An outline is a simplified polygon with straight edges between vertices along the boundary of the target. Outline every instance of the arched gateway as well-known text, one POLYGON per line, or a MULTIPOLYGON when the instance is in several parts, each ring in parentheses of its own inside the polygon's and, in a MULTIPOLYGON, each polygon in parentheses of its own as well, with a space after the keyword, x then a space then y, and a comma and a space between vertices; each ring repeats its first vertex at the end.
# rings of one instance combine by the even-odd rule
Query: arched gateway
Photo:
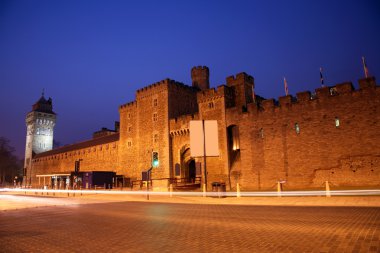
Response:
POLYGON ((186 183, 195 183, 196 179, 196 165, 195 161, 190 155, 190 149, 188 146, 184 146, 181 150, 181 178, 183 178, 186 183))

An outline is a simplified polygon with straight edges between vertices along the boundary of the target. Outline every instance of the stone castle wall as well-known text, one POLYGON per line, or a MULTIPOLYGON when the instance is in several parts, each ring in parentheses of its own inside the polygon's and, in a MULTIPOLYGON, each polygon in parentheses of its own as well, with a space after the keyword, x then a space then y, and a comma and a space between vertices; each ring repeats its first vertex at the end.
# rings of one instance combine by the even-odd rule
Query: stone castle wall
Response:
MULTIPOLYGON (((190 120, 217 120, 220 157, 207 157, 208 184, 215 181, 227 182, 227 188, 235 189, 236 183, 240 182, 242 190, 275 190, 278 181, 284 181, 283 189, 299 189, 322 188, 325 181, 329 181, 332 188, 347 187, 371 187, 380 185, 380 87, 376 86, 374 78, 363 79, 359 81, 360 89, 354 90, 351 82, 317 89, 315 95, 308 92, 297 93, 297 98, 287 96, 279 98, 277 103, 273 98, 254 103, 252 97, 253 77, 243 73, 227 78, 227 85, 222 85, 214 89, 199 90, 168 79, 137 90, 135 101, 119 107, 120 119, 119 140, 68 152, 59 152, 54 155, 37 156, 33 161, 33 175, 73 171, 75 159, 83 159, 81 170, 111 170, 134 180, 141 180, 141 172, 150 168, 152 151, 159 152, 159 166, 152 171, 153 180, 187 176, 186 165, 188 161, 190 141, 189 124, 190 120), (239 150, 232 150, 230 142, 230 128, 238 129, 240 144, 239 150), (175 168, 180 165, 180 175, 175 176, 175 168)), ((158 180, 153 183, 162 190, 168 186, 168 180, 158 180)), ((194 158, 195 162, 203 164, 203 158, 194 158)))
POLYGON ((62 147, 62 153, 58 149, 53 152, 55 154, 39 156, 33 159, 32 166, 32 185, 37 186, 39 182, 36 175, 69 173, 74 171, 75 161, 82 159, 80 166, 80 171, 113 171, 118 173, 118 145, 119 141, 112 141, 112 142, 75 149, 75 148, 65 151, 66 147, 62 147))
POLYGON ((270 189, 274 190, 278 181, 286 181, 284 189, 323 188, 325 181, 329 181, 334 187, 347 187, 380 186, 380 167, 378 162, 380 153, 380 87, 376 87, 373 79, 360 80, 360 90, 354 90, 351 83, 340 84, 332 88, 325 87, 316 90, 316 96, 312 100, 310 92, 298 93, 296 103, 289 96, 280 98, 278 107, 273 100, 265 100, 260 107, 250 103, 247 113, 239 114, 235 108, 227 112, 227 125, 238 124, 241 136, 241 157, 233 169, 240 172, 240 182, 244 190, 270 189), (299 128, 299 133, 295 132, 297 123, 299 128), (336 126, 336 120, 339 120, 339 126, 336 126))

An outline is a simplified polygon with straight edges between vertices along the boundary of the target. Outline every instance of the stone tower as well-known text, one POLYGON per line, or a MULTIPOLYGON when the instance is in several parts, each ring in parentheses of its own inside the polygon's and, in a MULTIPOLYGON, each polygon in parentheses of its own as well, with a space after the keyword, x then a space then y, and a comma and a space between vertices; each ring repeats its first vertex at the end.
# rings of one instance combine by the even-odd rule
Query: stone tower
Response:
POLYGON ((209 89, 209 68, 205 66, 196 66, 198 67, 193 67, 191 70, 192 86, 195 87, 199 88, 201 90, 205 90, 209 89))
POLYGON ((36 154, 51 150, 53 147, 53 140, 54 128, 56 120, 56 115, 52 109, 52 99, 50 98, 46 100, 43 92, 41 97, 32 107, 32 111, 27 114, 26 119, 27 132, 26 139, 25 157, 24 170, 24 185, 31 184, 32 166, 31 168, 32 157, 36 154))

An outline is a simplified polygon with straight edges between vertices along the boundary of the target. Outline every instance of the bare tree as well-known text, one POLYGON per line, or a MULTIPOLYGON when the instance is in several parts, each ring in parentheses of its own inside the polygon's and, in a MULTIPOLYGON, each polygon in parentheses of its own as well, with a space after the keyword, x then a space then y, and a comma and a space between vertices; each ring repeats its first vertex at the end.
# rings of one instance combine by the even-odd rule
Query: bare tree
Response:
POLYGON ((3 137, 0 137, 0 185, 3 184, 11 183, 15 180, 16 176, 19 181, 22 177, 22 162, 14 155, 14 151, 15 151, 13 147, 9 145, 9 140, 3 137))

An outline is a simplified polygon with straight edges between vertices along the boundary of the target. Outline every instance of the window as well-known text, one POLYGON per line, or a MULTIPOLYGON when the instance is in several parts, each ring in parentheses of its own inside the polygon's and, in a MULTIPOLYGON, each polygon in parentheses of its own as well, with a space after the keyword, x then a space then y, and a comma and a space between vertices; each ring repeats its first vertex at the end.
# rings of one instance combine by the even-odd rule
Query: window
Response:
POLYGON ((240 141, 239 130, 238 126, 234 125, 232 125, 227 128, 228 140, 228 145, 231 151, 236 151, 240 150, 240 141))
POLYGON ((338 128, 340 125, 340 121, 338 117, 335 117, 335 126, 338 128))
POLYGON ((154 134, 153 138, 153 142, 156 143, 158 142, 158 134, 154 134))
POLYGON ((210 109, 214 108, 214 104, 215 103, 211 102, 209 103, 208 104, 208 108, 210 109))
POLYGON ((333 87, 329 89, 330 95, 333 96, 338 94, 336 87, 333 87))
POLYGON ((154 113, 153 116, 153 121, 157 122, 156 121, 158 120, 158 116, 157 113, 154 113))
POLYGON ((298 123, 295 123, 295 130, 298 135, 300 132, 300 128, 298 123))
POLYGON ((157 106, 158 104, 158 99, 156 97, 153 101, 153 106, 157 106))
POLYGON ((131 118, 131 114, 129 112, 128 114, 128 119, 130 119, 131 118))
POLYGON ((259 131, 259 135, 261 139, 262 138, 263 140, 264 136, 264 131, 262 127, 259 131))
POLYGON ((128 132, 131 132, 132 131, 132 127, 130 126, 128 126, 128 132))
POLYGON ((132 146, 132 142, 130 141, 128 141, 127 144, 128 147, 131 147, 132 146))

